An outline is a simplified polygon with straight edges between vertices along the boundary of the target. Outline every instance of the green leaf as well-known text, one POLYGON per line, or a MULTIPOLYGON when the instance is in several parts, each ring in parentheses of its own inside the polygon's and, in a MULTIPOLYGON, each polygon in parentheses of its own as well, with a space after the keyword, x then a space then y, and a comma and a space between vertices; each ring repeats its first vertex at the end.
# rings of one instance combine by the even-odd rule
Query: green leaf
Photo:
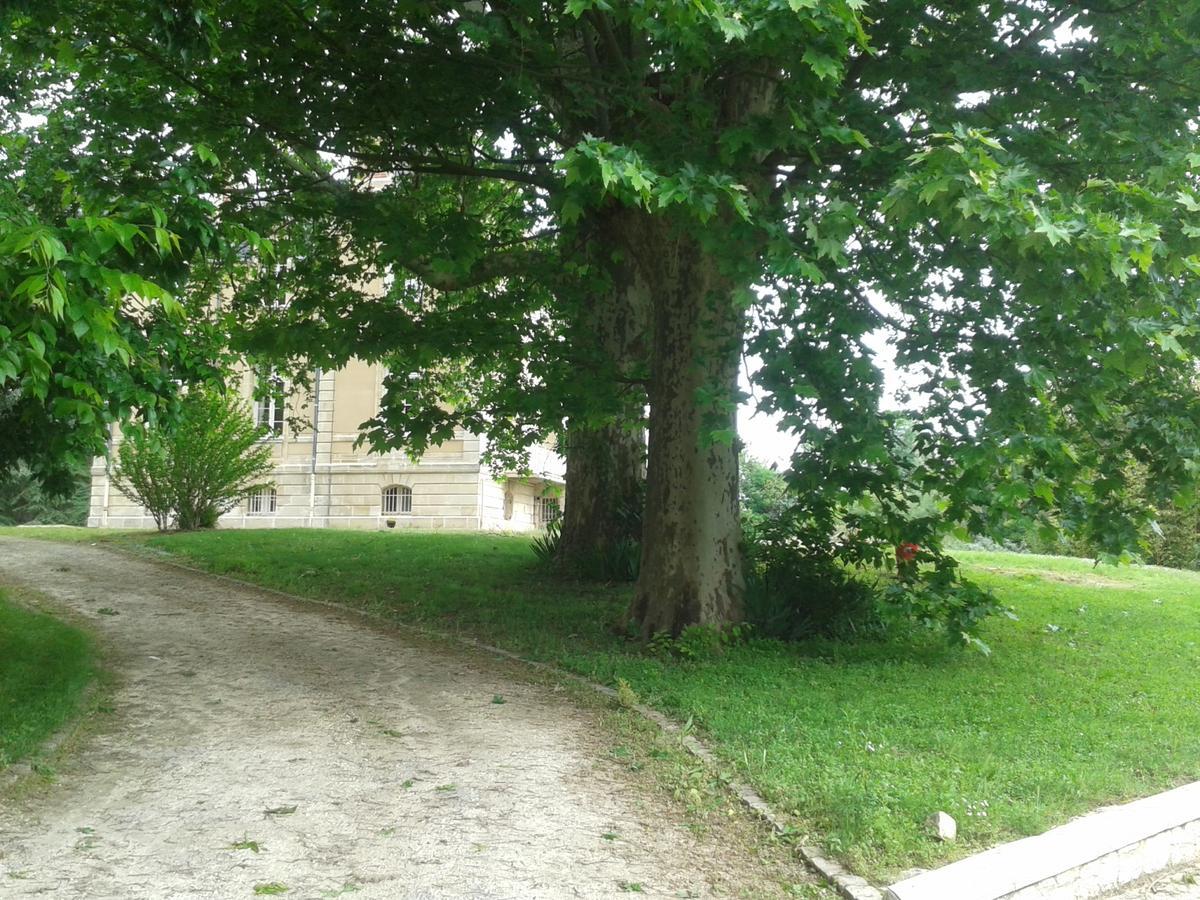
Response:
POLYGON ((1039 213, 1038 221, 1034 228, 1034 231, 1045 236, 1052 247, 1069 240, 1071 235, 1069 231, 1050 220, 1039 213))
POLYGON ((744 39, 748 32, 744 23, 734 16, 720 16, 715 19, 722 34, 727 42, 744 39))
POLYGON ((567 224, 572 224, 578 221, 581 217, 583 213, 583 206, 572 197, 568 196, 563 202, 559 212, 560 219, 567 224))
POLYGON ((217 156, 208 146, 203 143, 196 143, 195 148, 196 155, 201 161, 208 164, 214 168, 220 168, 220 161, 217 156))
POLYGON ((834 58, 820 51, 810 48, 803 55, 802 59, 820 80, 835 80, 841 76, 841 63, 834 58))
POLYGON ((35 354, 39 358, 44 358, 46 349, 45 343, 41 337, 33 331, 26 332, 26 339, 35 354))

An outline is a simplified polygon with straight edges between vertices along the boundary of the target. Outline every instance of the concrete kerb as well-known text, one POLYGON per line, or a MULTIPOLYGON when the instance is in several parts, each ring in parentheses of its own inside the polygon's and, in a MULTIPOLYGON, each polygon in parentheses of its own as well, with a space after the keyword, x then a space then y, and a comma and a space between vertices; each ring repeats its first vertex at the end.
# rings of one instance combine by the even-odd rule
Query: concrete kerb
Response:
POLYGON ((1001 900, 1076 900, 1099 896, 1156 872, 1193 859, 1200 850, 1200 782, 1196 782, 1117 806, 1099 809, 1045 832, 1000 845, 928 872, 918 874, 888 887, 887 900, 1001 900))
MULTIPOLYGON (((388 619, 373 613, 314 598, 300 596, 221 574, 210 572, 152 554, 138 553, 114 547, 105 547, 111 551, 128 553, 138 558, 256 591, 281 597, 290 601, 322 606, 421 636, 454 643, 513 661, 560 678, 566 678, 610 699, 618 700, 617 690, 556 666, 523 657, 516 653, 472 639, 388 619)), ((743 805, 781 837, 791 836, 784 817, 774 809, 749 785, 722 775, 715 755, 697 738, 684 732, 683 726, 656 710, 642 704, 635 704, 630 708, 665 732, 679 737, 683 747, 721 779, 743 805)), ((795 850, 805 864, 826 881, 846 900, 884 900, 883 892, 859 876, 854 875, 812 846, 797 844, 795 850)))

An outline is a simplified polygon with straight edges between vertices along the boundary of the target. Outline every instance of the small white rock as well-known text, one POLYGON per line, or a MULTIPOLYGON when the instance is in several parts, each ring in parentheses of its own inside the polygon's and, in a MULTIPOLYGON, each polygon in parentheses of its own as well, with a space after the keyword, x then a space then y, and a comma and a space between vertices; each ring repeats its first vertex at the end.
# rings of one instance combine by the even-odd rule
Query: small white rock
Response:
POLYGON ((951 816, 943 811, 939 811, 929 818, 929 825, 934 831, 938 840, 949 842, 955 840, 957 835, 957 825, 955 819, 951 816))

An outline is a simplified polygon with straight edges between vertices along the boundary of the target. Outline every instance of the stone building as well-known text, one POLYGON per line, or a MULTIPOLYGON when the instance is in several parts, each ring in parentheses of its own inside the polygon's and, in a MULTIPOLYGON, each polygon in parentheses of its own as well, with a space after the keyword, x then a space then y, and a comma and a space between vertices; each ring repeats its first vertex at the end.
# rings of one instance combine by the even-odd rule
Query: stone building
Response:
MULTIPOLYGON (((354 361, 341 370, 318 373, 311 391, 281 399, 253 400, 253 375, 245 374, 240 387, 258 422, 267 428, 276 466, 269 482, 219 519, 219 528, 281 527, 404 528, 462 530, 534 531, 557 516, 563 499, 564 463, 550 448, 537 447, 530 460, 530 473, 494 473, 480 460, 485 438, 463 431, 414 460, 401 450, 378 455, 356 444, 361 424, 376 415, 382 395, 383 367, 354 361)), ((147 511, 119 491, 109 478, 108 464, 102 457, 93 465, 89 527, 139 528, 155 526, 147 511)))

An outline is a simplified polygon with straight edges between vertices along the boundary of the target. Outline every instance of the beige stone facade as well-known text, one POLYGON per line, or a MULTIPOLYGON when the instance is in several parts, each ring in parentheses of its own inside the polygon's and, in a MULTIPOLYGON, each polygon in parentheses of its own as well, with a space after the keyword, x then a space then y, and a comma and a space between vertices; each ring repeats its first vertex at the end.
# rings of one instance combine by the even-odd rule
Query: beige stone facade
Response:
MULTIPOLYGON (((253 375, 242 377, 241 393, 253 406, 256 417, 276 431, 270 441, 276 463, 270 484, 219 519, 219 528, 282 527, 337 527, 367 529, 406 528, 460 530, 533 531, 543 527, 563 503, 564 462, 548 448, 534 448, 529 474, 510 473, 497 476, 481 461, 485 438, 462 431, 416 460, 399 450, 377 455, 355 445, 361 424, 376 414, 382 394, 383 367, 354 362, 339 371, 314 374, 312 391, 292 394, 279 408, 269 401, 253 401, 253 375)), ((155 525, 147 511, 120 492, 110 480, 107 461, 101 457, 93 466, 89 526, 138 529, 155 525)))

